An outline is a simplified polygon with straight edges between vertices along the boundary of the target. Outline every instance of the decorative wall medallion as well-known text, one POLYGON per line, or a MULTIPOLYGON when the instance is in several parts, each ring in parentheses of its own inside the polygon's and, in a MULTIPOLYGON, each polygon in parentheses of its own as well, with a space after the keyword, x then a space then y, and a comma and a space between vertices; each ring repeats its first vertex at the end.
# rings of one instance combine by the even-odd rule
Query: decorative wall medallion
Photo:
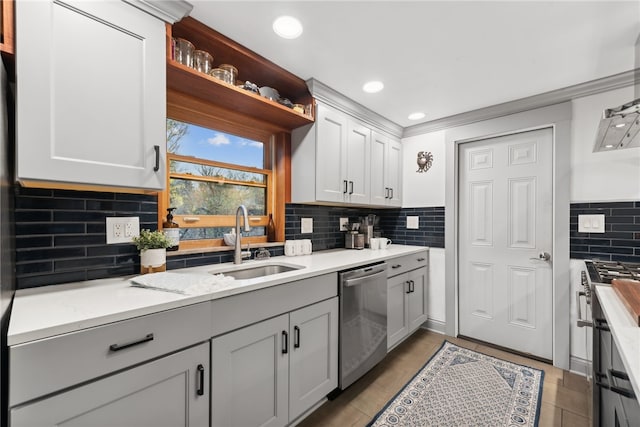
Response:
POLYGON ((431 152, 421 151, 417 153, 417 161, 418 167, 417 173, 423 173, 428 171, 432 165, 433 161, 433 156, 431 152))

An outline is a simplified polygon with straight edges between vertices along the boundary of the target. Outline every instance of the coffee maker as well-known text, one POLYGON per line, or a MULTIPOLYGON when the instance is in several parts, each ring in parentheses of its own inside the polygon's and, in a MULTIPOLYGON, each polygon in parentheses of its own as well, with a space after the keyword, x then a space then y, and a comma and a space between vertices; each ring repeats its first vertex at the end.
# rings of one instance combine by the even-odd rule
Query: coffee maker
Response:
POLYGON ((380 218, 374 214, 370 214, 365 217, 361 218, 361 222, 360 231, 364 236, 364 243, 365 247, 370 248, 370 239, 373 237, 380 237, 381 233, 378 228, 380 218))

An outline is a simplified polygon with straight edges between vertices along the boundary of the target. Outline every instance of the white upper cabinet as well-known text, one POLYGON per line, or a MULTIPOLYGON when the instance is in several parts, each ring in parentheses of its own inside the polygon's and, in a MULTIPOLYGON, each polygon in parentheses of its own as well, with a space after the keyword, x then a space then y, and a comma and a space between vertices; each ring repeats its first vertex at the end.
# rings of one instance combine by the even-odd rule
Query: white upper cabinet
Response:
POLYGON ((34 1, 16 2, 16 23, 17 127, 16 135, 17 177, 20 181, 42 181, 150 189, 161 189, 165 187, 166 149, 166 78, 165 23, 135 7, 119 1, 34 1))
POLYGON ((368 205, 370 201, 370 179, 371 129, 344 113, 322 104, 317 105, 315 124, 295 129, 292 133, 292 163, 291 168, 292 180, 292 203, 326 202, 341 204, 368 205))
POLYGON ((373 131, 371 142, 371 205, 397 206, 401 206, 402 200, 401 196, 402 192, 401 184, 402 180, 401 165, 402 159, 400 142, 390 138, 378 132, 373 131))

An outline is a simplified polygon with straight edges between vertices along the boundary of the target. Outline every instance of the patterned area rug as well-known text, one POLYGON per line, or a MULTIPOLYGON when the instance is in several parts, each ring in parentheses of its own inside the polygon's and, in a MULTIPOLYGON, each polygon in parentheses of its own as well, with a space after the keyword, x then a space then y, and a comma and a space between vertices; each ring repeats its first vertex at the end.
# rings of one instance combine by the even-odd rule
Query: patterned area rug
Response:
POLYGON ((401 426, 489 426, 493 427, 538 426, 544 371, 509 362, 460 347, 445 341, 440 349, 400 392, 385 406, 367 426, 374 427, 401 426))

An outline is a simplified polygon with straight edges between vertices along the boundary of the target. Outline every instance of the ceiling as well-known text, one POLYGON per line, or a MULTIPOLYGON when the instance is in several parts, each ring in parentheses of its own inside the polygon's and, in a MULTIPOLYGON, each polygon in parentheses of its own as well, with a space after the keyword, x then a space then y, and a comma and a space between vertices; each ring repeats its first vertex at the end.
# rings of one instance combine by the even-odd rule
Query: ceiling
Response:
POLYGON ((404 127, 554 90, 631 70, 634 66, 634 47, 640 33, 640 1, 465 1, 256 1, 190 1, 194 6, 191 16, 304 79, 314 78, 390 120, 404 127), (297 40, 279 38, 271 29, 274 19, 282 15, 296 16, 302 23, 305 31, 297 40), (382 92, 369 94, 362 91, 362 85, 369 80, 380 80, 386 85, 382 92), (414 111, 423 111, 427 116, 417 122, 406 117, 414 111))

